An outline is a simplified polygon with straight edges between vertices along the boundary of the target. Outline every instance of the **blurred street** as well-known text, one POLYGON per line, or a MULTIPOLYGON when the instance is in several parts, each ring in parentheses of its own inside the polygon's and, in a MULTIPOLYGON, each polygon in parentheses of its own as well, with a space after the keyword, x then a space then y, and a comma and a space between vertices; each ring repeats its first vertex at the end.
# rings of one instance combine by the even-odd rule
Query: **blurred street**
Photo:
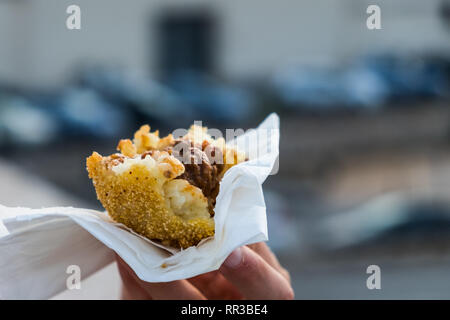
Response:
MULTIPOLYGON (((407 299, 450 298, 446 277, 450 246, 450 213, 447 209, 450 184, 450 153, 447 146, 447 109, 436 108, 434 112, 426 110, 404 115, 398 113, 378 115, 380 126, 371 122, 366 125, 359 124, 368 116, 350 116, 337 120, 327 117, 311 118, 307 120, 289 118, 282 122, 283 137, 281 149, 281 169, 278 175, 269 177, 265 185, 266 200, 268 208, 270 245, 279 256, 280 260, 291 272, 296 297, 301 299, 407 299), (423 202, 428 207, 443 210, 446 218, 436 217, 439 227, 405 229, 409 221, 383 226, 370 238, 364 238, 357 232, 353 234, 355 239, 339 244, 339 237, 329 230, 325 234, 322 229, 329 219, 335 217, 333 224, 346 223, 345 215, 353 214, 356 219, 371 210, 382 210, 387 207, 391 216, 403 214, 402 198, 423 202), (382 269, 382 291, 370 291, 364 286, 367 278, 365 270, 369 264, 378 264, 382 269), (313 166, 315 170, 299 167, 295 157, 286 156, 290 152, 301 155, 301 165, 313 166), (329 134, 311 143, 324 129, 340 133, 339 137, 329 134), (329 163, 317 164, 314 159, 328 159, 329 163), (374 147, 366 151, 360 140, 374 147), (344 122, 343 130, 335 130, 334 126, 344 122), (329 246, 328 241, 340 245, 336 247, 329 246), (380 130, 384 123, 393 123, 391 128, 387 125, 380 130), (401 135, 405 130, 409 133, 407 137, 401 135), (382 116, 394 120, 383 121, 382 116), (437 119, 427 122, 427 117, 437 119), (415 137, 411 143, 409 137, 415 137)), ((103 149, 86 144, 78 143, 44 149, 31 149, 24 152, 12 150, 6 153, 0 163, 1 188, 0 203, 9 206, 43 207, 48 206, 71 206, 101 209, 84 170, 84 157, 92 148, 103 149)), ((115 299, 119 297, 120 283, 115 263, 84 280, 81 290, 67 291, 57 295, 55 299, 115 299)), ((367 224, 361 222, 348 231, 359 229, 373 232, 367 224)), ((104 149, 113 148, 112 141, 110 147, 106 142, 104 149)))

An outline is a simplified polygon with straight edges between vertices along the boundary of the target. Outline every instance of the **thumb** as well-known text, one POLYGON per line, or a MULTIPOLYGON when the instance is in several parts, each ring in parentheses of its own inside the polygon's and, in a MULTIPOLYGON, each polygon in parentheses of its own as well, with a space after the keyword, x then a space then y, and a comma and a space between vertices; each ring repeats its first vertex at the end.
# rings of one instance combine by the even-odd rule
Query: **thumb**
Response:
POLYGON ((230 281, 247 299, 292 299, 294 295, 291 287, 288 281, 275 269, 271 266, 260 256, 248 247, 244 246, 237 249, 231 253, 219 269, 226 279, 230 281))

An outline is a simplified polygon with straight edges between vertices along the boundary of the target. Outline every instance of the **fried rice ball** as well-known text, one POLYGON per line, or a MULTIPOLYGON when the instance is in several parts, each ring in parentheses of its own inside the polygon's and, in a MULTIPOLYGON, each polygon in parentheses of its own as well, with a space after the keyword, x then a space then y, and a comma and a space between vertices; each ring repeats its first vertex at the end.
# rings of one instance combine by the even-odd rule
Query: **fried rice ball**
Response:
POLYGON ((160 139, 158 131, 151 133, 149 125, 144 125, 135 134, 133 140, 121 140, 118 145, 119 152, 105 157, 95 152, 87 159, 87 170, 93 182, 98 198, 113 220, 123 224, 139 234, 168 246, 180 248, 185 248, 196 245, 203 239, 214 236, 214 208, 222 177, 230 167, 245 160, 244 154, 226 146, 225 142, 222 138, 215 140, 206 133, 207 128, 192 126, 186 135, 180 139, 174 139, 172 134, 160 139))

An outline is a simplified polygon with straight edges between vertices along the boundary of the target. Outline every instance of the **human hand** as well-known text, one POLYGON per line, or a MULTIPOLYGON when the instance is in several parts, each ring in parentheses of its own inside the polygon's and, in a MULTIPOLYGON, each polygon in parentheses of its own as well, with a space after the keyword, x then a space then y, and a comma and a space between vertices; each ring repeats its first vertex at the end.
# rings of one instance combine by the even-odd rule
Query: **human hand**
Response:
POLYGON ((276 257, 265 243, 261 242, 241 247, 232 252, 218 270, 206 273, 189 279, 158 283, 151 283, 140 280, 131 268, 117 255, 118 268, 123 282, 122 299, 162 299, 166 300, 223 299, 294 299, 294 293, 290 283, 289 273, 279 263, 276 257))

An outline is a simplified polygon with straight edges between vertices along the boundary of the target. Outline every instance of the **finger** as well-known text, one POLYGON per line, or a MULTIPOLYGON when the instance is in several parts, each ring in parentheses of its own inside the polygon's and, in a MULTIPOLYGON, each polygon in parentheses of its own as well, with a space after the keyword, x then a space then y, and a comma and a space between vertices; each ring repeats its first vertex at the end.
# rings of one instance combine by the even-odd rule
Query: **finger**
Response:
POLYGON ((139 284, 136 280, 133 275, 130 274, 129 270, 125 267, 123 259, 117 258, 117 264, 118 270, 122 280, 122 288, 121 299, 126 300, 148 300, 153 298, 139 285, 139 284))
POLYGON ((260 256, 248 247, 244 246, 232 252, 219 269, 226 279, 230 281, 247 299, 293 299, 294 295, 293 291, 288 281, 276 270, 271 266, 260 256))
POLYGON ((263 242, 259 242, 252 244, 248 245, 248 247, 257 253, 267 262, 273 267, 276 268, 280 265, 277 259, 268 246, 263 242))
POLYGON ((122 261, 122 265, 128 272, 137 282, 141 288, 145 290, 153 299, 158 300, 201 300, 206 299, 197 288, 196 288, 186 280, 181 280, 169 282, 154 283, 142 281, 128 265, 119 257, 122 261))
POLYGON ((208 299, 216 300, 220 299, 225 300, 239 300, 243 298, 235 286, 234 286, 227 280, 224 277, 219 271, 213 271, 188 279, 190 283, 191 283, 208 299))
POLYGON ((271 250, 267 245, 267 244, 263 242, 258 242, 247 246, 257 253, 267 262, 274 268, 280 272, 285 278, 289 283, 290 281, 290 277, 289 273, 286 269, 282 267, 274 253, 271 250))
POLYGON ((154 283, 144 282, 143 286, 151 295, 155 300, 206 300, 205 296, 200 293, 201 292, 186 280, 180 280, 176 281, 159 283, 154 283))

